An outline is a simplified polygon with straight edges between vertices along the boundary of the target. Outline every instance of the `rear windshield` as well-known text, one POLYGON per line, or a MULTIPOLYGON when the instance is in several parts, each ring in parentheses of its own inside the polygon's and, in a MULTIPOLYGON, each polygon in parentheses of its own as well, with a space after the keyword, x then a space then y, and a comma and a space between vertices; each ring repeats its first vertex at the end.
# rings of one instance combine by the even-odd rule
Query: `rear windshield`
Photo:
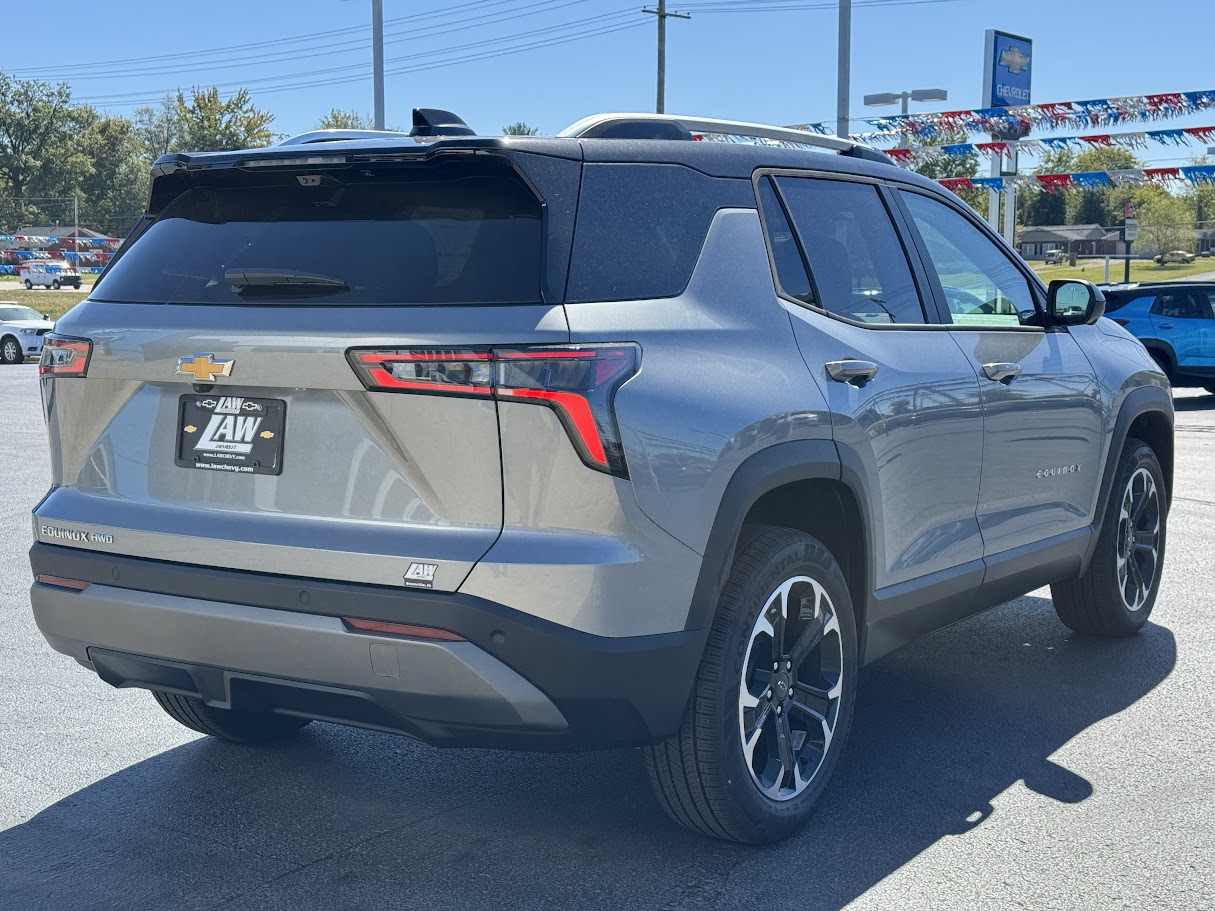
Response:
POLYGON ((502 304, 539 302, 542 254, 541 203, 514 177, 452 175, 419 168, 419 173, 353 171, 345 175, 280 175, 262 185, 195 187, 175 198, 110 268, 91 296, 104 301, 225 305, 298 303, 323 305, 502 304))

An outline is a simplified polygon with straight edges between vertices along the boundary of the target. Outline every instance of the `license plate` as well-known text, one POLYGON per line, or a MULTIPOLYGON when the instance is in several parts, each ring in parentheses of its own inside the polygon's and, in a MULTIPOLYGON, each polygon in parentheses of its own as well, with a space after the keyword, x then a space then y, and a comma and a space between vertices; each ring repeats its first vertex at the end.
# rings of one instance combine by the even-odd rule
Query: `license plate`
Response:
POLYGON ((281 400, 212 395, 190 395, 180 397, 178 440, 175 461, 178 466, 195 469, 244 473, 277 475, 281 473, 286 404, 281 400))

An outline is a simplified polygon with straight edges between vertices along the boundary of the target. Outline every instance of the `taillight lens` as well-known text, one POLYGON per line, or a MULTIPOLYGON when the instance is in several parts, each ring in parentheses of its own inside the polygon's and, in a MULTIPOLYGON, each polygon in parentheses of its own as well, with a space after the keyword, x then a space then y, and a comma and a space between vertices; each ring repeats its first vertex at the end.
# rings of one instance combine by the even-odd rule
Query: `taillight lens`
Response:
POLYGON ((47 334, 43 339, 43 348, 39 365, 39 373, 43 376, 66 377, 85 377, 91 353, 91 344, 90 340, 61 336, 54 334, 47 334))
POLYGON ((641 350, 633 343, 605 345, 522 347, 486 349, 351 349, 348 358, 368 390, 485 397, 545 405, 557 412, 583 462, 594 469, 627 478, 627 468, 612 405, 616 390, 638 371, 641 350))

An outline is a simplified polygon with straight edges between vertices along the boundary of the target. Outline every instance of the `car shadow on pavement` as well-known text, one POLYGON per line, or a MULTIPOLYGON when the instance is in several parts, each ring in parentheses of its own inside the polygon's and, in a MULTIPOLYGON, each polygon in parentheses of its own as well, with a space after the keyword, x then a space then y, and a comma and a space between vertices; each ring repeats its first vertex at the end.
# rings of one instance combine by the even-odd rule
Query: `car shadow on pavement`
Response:
POLYGON ((1051 760, 1052 753, 1092 725, 1132 705, 1166 678, 1175 664, 1176 644, 1169 630, 1151 623, 1135 638, 1111 641, 1079 637, 1058 623, 1048 599, 1028 596, 926 638, 864 670, 850 746, 815 818, 802 832, 777 846, 741 847, 695 836, 670 823, 650 796, 638 751, 554 755, 439 750, 388 735, 314 724, 288 744, 259 750, 200 739, 150 758, 83 789, 0 835, 0 906, 7 908, 439 908, 530 908, 535 907, 836 909, 855 898, 946 836, 964 836, 1000 811, 992 803, 1016 781, 1052 800, 1080 804, 1095 785, 1051 760))
POLYGON ((1187 411, 1202 411, 1215 410, 1215 393, 1197 396, 1174 397, 1174 410, 1178 412, 1187 411))

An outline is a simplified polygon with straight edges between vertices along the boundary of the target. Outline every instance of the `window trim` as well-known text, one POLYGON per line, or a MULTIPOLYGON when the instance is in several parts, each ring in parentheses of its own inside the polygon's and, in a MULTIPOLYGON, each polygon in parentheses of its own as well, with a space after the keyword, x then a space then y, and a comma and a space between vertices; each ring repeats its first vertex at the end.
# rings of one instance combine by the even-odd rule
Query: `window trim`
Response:
POLYGON ((968 206, 958 201, 913 185, 900 183, 892 184, 892 194, 914 245, 924 262, 941 324, 953 330, 973 332, 1027 332, 1068 331, 1066 326, 1002 325, 966 325, 952 322, 944 290, 925 243, 910 211, 897 191, 913 192, 928 199, 939 202, 964 218, 1001 251, 1017 271, 1026 279, 1032 302, 1040 320, 1046 322, 1045 287, 1040 277, 1024 263, 1024 259, 997 233, 968 206))
MULTIPOLYGON (((946 329, 951 328, 933 320, 939 318, 936 299, 925 295, 926 275, 917 249, 914 257, 902 230, 902 215, 896 215, 888 186, 885 181, 865 175, 806 169, 776 168, 758 168, 752 174, 753 190, 773 282, 779 298, 798 307, 817 313, 847 325, 876 330, 916 331, 946 329), (853 320, 835 313, 821 306, 806 303, 787 293, 781 285, 773 254, 773 244, 764 215, 764 209, 760 196, 760 182, 765 179, 779 177, 809 178, 874 185, 905 256, 909 270, 924 312, 925 323, 872 323, 853 320)), ((816 300, 821 300, 815 278, 807 260, 801 236, 778 184, 773 178, 772 187, 783 215, 790 227, 816 300)), ((929 286, 929 295, 935 294, 929 286)))

